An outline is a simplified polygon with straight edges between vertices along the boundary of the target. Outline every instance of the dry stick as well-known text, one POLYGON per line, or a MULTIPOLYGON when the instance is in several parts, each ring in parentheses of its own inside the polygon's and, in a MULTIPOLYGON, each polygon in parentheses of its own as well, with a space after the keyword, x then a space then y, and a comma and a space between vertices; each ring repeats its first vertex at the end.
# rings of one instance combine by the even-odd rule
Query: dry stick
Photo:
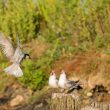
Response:
POLYGON ((102 33, 105 38, 105 32, 103 26, 104 28, 103 23, 99 14, 97 14, 97 19, 99 23, 100 26, 99 26, 102 33))

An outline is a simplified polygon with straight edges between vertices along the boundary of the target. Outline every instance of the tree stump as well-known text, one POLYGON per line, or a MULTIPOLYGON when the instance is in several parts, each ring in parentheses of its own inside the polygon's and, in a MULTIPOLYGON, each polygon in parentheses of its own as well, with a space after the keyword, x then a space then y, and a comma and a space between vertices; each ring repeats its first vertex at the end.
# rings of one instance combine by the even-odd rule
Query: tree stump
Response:
POLYGON ((53 92, 50 106, 50 110, 80 110, 81 108, 81 100, 79 100, 79 97, 78 97, 73 94, 58 93, 54 93, 53 92))
POLYGON ((85 107, 81 108, 81 110, 110 110, 110 104, 106 102, 93 102, 92 104, 85 107))
POLYGON ((97 108, 99 108, 99 110, 110 110, 110 103, 108 102, 93 102, 91 106, 97 108))
POLYGON ((70 94, 60 93, 53 93, 52 96, 50 106, 50 110, 110 110, 110 102, 91 102, 93 103, 86 105, 88 106, 84 106, 84 103, 82 106, 82 100, 84 100, 80 97, 74 94, 70 94))

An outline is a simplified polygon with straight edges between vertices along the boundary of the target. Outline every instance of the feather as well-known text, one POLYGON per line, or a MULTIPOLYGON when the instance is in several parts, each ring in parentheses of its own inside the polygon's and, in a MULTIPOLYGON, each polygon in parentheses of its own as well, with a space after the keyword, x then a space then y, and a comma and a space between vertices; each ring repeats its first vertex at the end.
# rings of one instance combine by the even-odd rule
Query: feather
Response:
POLYGON ((12 61, 12 58, 14 54, 15 50, 12 45, 11 40, 7 38, 1 33, 0 34, 0 45, 3 51, 3 52, 7 58, 11 61, 12 61))
POLYGON ((21 51, 20 47, 17 47, 15 51, 15 53, 13 57, 13 61, 17 63, 21 63, 23 59, 24 55, 25 54, 21 51))
POLYGON ((23 73, 19 65, 20 64, 13 63, 11 66, 7 67, 4 71, 8 73, 9 74, 13 75, 17 77, 21 77, 23 74, 23 73))
POLYGON ((49 78, 49 82, 48 82, 50 87, 53 88, 58 88, 58 80, 57 80, 55 72, 51 71, 53 72, 51 73, 49 78))
POLYGON ((17 39, 17 46, 20 47, 21 47, 20 41, 18 35, 19 34, 16 35, 17 39))

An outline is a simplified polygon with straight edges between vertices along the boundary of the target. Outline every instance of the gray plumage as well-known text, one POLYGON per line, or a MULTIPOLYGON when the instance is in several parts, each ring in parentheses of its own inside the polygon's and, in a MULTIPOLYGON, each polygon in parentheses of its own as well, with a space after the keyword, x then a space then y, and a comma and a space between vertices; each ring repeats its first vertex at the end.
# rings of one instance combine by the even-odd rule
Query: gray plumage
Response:
POLYGON ((17 48, 14 48, 12 44, 11 39, 7 38, 2 34, 4 33, 0 33, 0 45, 3 51, 3 52, 5 55, 9 60, 9 61, 13 63, 11 66, 7 67, 4 71, 8 73, 17 77, 21 77, 23 74, 22 69, 21 71, 20 65, 23 60, 24 59, 28 56, 29 58, 29 55, 24 53, 20 48, 20 44, 19 39, 17 39, 18 43, 17 44, 17 48))
POLYGON ((60 88, 69 90, 70 89, 77 89, 77 88, 80 84, 79 85, 79 81, 72 81, 68 80, 66 76, 65 71, 62 71, 60 75, 59 81, 58 84, 60 88))

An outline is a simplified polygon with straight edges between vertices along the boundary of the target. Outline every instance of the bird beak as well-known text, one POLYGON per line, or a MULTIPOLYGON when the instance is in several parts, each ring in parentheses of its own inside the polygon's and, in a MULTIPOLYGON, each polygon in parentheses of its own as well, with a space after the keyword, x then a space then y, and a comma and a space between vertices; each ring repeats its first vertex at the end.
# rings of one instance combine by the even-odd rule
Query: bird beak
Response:
POLYGON ((55 73, 52 69, 51 75, 54 75, 55 73))
POLYGON ((30 59, 31 59, 30 55, 29 58, 30 59))
POLYGON ((28 53, 28 59, 31 59, 30 55, 28 53))

